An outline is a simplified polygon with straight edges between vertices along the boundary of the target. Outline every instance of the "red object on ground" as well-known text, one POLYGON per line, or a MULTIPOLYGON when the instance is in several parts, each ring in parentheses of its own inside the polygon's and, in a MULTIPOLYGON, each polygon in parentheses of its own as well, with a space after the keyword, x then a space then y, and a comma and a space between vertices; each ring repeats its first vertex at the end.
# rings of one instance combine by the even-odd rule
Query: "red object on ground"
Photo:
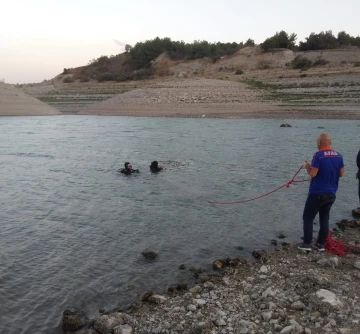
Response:
MULTIPOLYGON (((325 244, 325 248, 327 252, 340 256, 343 256, 349 254, 355 249, 360 249, 360 246, 357 246, 345 243, 343 240, 335 239, 331 236, 331 232, 329 231, 325 244)), ((359 252, 358 250, 357 253, 359 252)))
POLYGON ((332 238, 330 230, 329 232, 326 239, 325 246, 326 251, 333 254, 340 256, 343 256, 351 253, 351 246, 347 244, 343 241, 332 238))

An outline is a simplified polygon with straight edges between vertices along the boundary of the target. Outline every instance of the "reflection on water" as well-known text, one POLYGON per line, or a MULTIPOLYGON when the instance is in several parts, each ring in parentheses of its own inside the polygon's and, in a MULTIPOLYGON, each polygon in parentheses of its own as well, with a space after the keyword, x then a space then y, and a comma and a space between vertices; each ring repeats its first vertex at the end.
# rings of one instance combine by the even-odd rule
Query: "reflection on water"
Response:
MULTIPOLYGON (((233 206, 210 205, 206 200, 225 201, 237 201, 260 195, 287 182, 305 159, 310 160, 315 149, 320 125, 333 135, 334 147, 344 155, 347 175, 341 182, 337 200, 332 211, 332 222, 347 217, 357 201, 355 156, 359 148, 354 141, 358 132, 357 121, 295 120, 292 128, 280 129, 278 120, 228 120, 70 116, 58 117, 32 117, 0 118, 0 225, 0 333, 54 333, 59 325, 63 308, 75 306, 83 307, 90 315, 95 315, 98 309, 125 306, 146 289, 162 290, 169 284, 189 277, 189 271, 179 271, 178 266, 183 263, 209 269, 213 258, 228 256, 245 256, 255 248, 265 248, 281 232, 288 236, 287 241, 297 241, 301 235, 301 216, 307 189, 307 184, 297 184, 257 201, 233 206), (140 174, 127 177, 116 172, 127 161, 131 161, 140 174), (159 257, 153 264, 144 260, 140 254, 145 248, 159 252, 159 257), (150 174, 149 163, 155 159, 167 169, 159 174, 150 174)), ((302 170, 298 178, 306 177, 302 170)))

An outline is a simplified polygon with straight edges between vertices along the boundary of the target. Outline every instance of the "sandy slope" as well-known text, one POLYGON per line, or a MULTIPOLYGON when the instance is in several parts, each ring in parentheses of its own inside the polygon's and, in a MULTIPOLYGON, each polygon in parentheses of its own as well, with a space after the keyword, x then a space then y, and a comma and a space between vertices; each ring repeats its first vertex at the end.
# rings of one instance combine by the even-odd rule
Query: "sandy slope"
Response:
POLYGON ((168 81, 142 88, 133 90, 123 94, 118 95, 110 99, 92 105, 80 111, 80 114, 143 116, 201 117, 203 114, 207 117, 241 117, 242 114, 258 112, 278 111, 277 107, 269 103, 262 102, 259 94, 247 88, 244 84, 218 80, 200 78, 202 79, 192 79, 168 81))
POLYGON ((0 83, 0 116, 30 116, 51 115, 55 115, 60 114, 57 110, 42 102, 37 99, 26 94, 11 85, 0 83))

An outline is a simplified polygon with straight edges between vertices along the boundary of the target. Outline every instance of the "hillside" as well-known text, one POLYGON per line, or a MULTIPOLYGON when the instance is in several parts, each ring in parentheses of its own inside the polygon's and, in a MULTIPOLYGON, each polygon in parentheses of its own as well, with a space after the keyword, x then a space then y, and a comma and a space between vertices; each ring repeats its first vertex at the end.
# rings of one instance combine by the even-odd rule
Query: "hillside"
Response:
MULTIPOLYGON (((69 70, 51 80, 39 84, 25 85, 21 88, 27 93, 38 98, 64 113, 87 113, 119 115, 165 116, 200 117, 205 114, 209 117, 254 117, 254 113, 259 117, 283 117, 360 118, 360 48, 354 47, 330 50, 293 52, 287 49, 277 49, 265 52, 258 47, 246 47, 231 55, 222 57, 215 61, 209 58, 189 60, 173 60, 165 52, 151 62, 151 78, 140 80, 128 80, 124 82, 91 80, 83 82, 75 77, 82 73, 99 70, 99 65, 93 63, 85 67, 69 70), (298 56, 307 57, 310 67, 294 69, 292 63, 298 56), (225 97, 222 101, 215 99, 223 84, 222 81, 229 81, 230 92, 224 92, 225 97), (116 97, 118 104, 110 108, 108 103, 97 103, 116 97), (199 82, 203 82, 208 91, 205 93, 198 89, 199 82), (196 81, 198 79, 216 79, 210 83, 206 81, 196 81), (186 94, 190 100, 179 101, 186 94)), ((107 69, 118 64, 117 70, 121 72, 122 64, 129 69, 129 54, 123 54, 122 57, 112 57, 114 63, 109 63, 107 69)))

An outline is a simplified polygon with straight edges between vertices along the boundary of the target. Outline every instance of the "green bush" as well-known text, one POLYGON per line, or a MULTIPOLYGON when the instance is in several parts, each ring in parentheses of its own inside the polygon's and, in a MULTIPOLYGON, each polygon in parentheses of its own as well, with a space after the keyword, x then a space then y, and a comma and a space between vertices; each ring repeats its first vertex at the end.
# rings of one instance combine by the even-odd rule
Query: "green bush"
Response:
POLYGON ((306 73, 302 73, 301 75, 300 73, 300 78, 307 77, 307 74, 306 73))
POLYGON ((360 67, 360 61, 356 61, 355 63, 354 61, 354 67, 360 67))
POLYGON ((319 33, 319 34, 312 33, 307 37, 305 42, 300 42, 299 45, 299 50, 302 51, 310 50, 314 50, 333 49, 339 46, 339 43, 336 37, 333 35, 331 30, 328 31, 319 33))
POLYGON ((273 36, 269 38, 267 38, 264 42, 260 44, 261 48, 265 51, 267 51, 271 49, 278 48, 295 49, 295 43, 297 36, 295 33, 289 35, 289 34, 282 30, 282 31, 278 32, 273 36))
POLYGON ((329 64, 329 60, 328 62, 326 59, 320 57, 318 58, 314 61, 313 66, 322 66, 328 64, 329 64))
POLYGON ((244 71, 242 69, 238 69, 237 71, 236 69, 235 75, 240 75, 244 74, 244 71))
POLYGON ((66 74, 71 74, 71 70, 73 69, 70 68, 66 69, 68 68, 64 68, 63 73, 61 73, 65 75, 66 74))
POLYGON ((90 78, 86 76, 80 76, 79 78, 80 82, 89 82, 90 80, 90 78))
POLYGON ((130 73, 120 73, 116 76, 115 80, 119 82, 129 81, 127 80, 129 80, 131 76, 130 73))
POLYGON ((64 83, 73 83, 75 81, 72 77, 68 76, 69 77, 65 77, 63 80, 64 83))
POLYGON ((244 47, 254 47, 255 45, 255 43, 253 39, 250 38, 245 42, 244 47))
POLYGON ((141 80, 151 78, 153 74, 153 70, 150 68, 144 68, 146 69, 141 69, 134 72, 130 75, 129 79, 132 80, 141 80))
POLYGON ((111 81, 115 80, 115 77, 113 73, 109 72, 105 72, 105 73, 98 75, 100 76, 96 79, 100 82, 109 81, 111 81))
POLYGON ((295 69, 308 70, 311 66, 312 64, 310 60, 306 57, 301 55, 298 55, 292 60, 291 64, 293 69, 295 69))

